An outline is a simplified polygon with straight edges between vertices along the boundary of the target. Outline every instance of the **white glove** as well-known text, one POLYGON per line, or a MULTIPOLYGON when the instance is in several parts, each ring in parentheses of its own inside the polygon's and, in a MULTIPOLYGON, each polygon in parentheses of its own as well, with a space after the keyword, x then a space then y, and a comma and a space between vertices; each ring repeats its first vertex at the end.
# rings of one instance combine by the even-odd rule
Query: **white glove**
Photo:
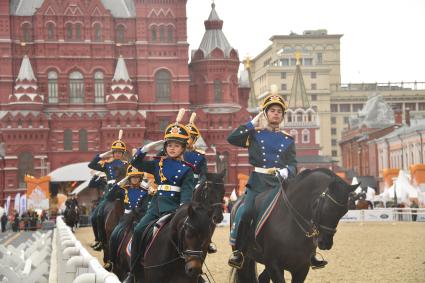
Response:
POLYGON ((278 170, 278 174, 284 179, 287 179, 289 174, 289 172, 287 168, 283 168, 283 169, 278 170))
POLYGON ((103 159, 104 158, 105 158, 109 157, 112 153, 111 149, 110 151, 105 152, 99 155, 99 157, 103 159))
POLYGON ((251 122, 253 125, 254 126, 258 126, 258 124, 260 117, 264 114, 261 112, 255 116, 251 121, 251 122))
POLYGON ((126 177, 122 179, 117 183, 118 185, 118 186, 122 187, 126 184, 129 179, 129 176, 126 176, 126 177))
POLYGON ((152 142, 142 147, 141 151, 144 153, 146 153, 150 151, 151 149, 164 144, 164 140, 160 140, 158 141, 152 142))

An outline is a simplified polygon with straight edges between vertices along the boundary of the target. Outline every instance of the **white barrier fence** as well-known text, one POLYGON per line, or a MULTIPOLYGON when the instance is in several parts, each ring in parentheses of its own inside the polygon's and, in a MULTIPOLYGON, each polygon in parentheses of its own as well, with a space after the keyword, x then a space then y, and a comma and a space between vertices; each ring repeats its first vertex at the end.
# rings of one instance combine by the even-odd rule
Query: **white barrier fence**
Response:
POLYGON ((361 210, 349 210, 340 221, 347 222, 354 221, 352 222, 361 221, 378 221, 382 222, 389 221, 410 221, 425 222, 425 209, 398 208, 387 208, 383 209, 361 210))
POLYGON ((30 236, 32 237, 16 247, 9 245, 6 247, 0 244, 0 275, 2 275, 0 282, 14 282, 37 283, 43 283, 48 282, 49 266, 48 260, 52 249, 52 240, 51 242, 52 230, 45 233, 37 231, 30 236))
POLYGON ((57 262, 56 279, 54 275, 50 279, 50 283, 101 283, 118 283, 120 282, 116 275, 105 270, 96 258, 92 256, 88 252, 75 237, 69 228, 64 222, 61 217, 57 217, 56 240, 56 256, 57 262))

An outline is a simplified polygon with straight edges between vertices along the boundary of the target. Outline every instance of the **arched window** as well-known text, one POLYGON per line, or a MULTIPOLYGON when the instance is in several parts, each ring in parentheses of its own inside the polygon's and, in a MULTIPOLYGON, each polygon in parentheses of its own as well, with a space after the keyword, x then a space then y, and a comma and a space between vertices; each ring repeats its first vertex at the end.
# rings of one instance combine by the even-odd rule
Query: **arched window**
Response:
POLYGON ((70 103, 83 103, 84 101, 84 80, 83 76, 80 72, 76 71, 72 72, 69 76, 69 87, 70 103))
POLYGON ((122 25, 118 25, 116 28, 116 41, 119 43, 124 43, 125 41, 125 27, 122 25))
POLYGON ((228 167, 228 161, 229 153, 227 152, 221 152, 223 153, 217 152, 216 155, 217 172, 220 173, 224 171, 222 170, 226 170, 226 173, 224 181, 226 181, 228 176, 227 172, 229 172, 228 167))
POLYGON ((72 130, 68 129, 67 128, 64 132, 64 138, 63 142, 64 146, 64 150, 67 150, 71 151, 72 149, 72 130))
POLYGON ((222 82, 219 80, 214 80, 214 98, 215 102, 222 102, 223 93, 222 92, 222 82))
POLYGON ((297 143, 298 143, 298 134, 297 130, 293 129, 290 131, 290 135, 294 138, 294 142, 297 143))
POLYGON ((76 36, 76 40, 81 40, 82 38, 82 27, 80 23, 77 23, 75 29, 76 27, 76 31, 75 34, 76 32, 75 38, 76 36))
POLYGON ((50 40, 54 40, 55 38, 55 27, 54 23, 50 22, 47 25, 47 39, 50 40))
POLYGON ((94 76, 95 86, 95 103, 104 103, 104 76, 103 72, 99 71, 97 71, 94 76))
POLYGON ((164 27, 162 26, 160 26, 159 31, 160 42, 164 42, 165 40, 165 34, 164 27))
POLYGON ((309 143, 310 141, 310 131, 308 129, 304 129, 302 132, 302 143, 309 143))
POLYGON ((170 101, 171 95, 171 76, 169 72, 165 70, 160 70, 155 74, 156 94, 157 101, 170 101))
POLYGON ((53 71, 50 71, 48 74, 48 97, 49 103, 58 103, 58 76, 57 72, 53 71))
POLYGON ((73 36, 73 28, 72 23, 67 23, 66 26, 66 40, 72 40, 73 36))
POLYGON ((170 27, 168 27, 168 42, 172 42, 173 40, 173 29, 170 25, 170 27))
POLYGON ((290 124, 292 121, 292 113, 291 112, 287 112, 286 116, 287 114, 287 120, 290 124))
POLYGON ((31 42, 32 40, 32 27, 30 23, 24 23, 22 26, 23 37, 23 41, 26 42, 31 42))
POLYGON ((94 26, 94 41, 98 42, 102 40, 102 32, 101 25, 98 23, 97 22, 94 26))
POLYGON ((156 41, 157 39, 157 31, 156 27, 152 27, 151 30, 151 39, 152 41, 156 41))
POLYGON ((303 122, 303 116, 302 112, 299 112, 296 114, 297 120, 296 122, 303 122))
POLYGON ((88 146, 87 131, 85 129, 81 129, 79 132, 79 150, 82 151, 88 151, 88 146))
POLYGON ((19 153, 18 162, 18 180, 19 188, 22 188, 26 186, 25 179, 25 175, 27 174, 34 175, 34 170, 33 157, 31 153, 29 152, 24 152, 20 154, 19 153))

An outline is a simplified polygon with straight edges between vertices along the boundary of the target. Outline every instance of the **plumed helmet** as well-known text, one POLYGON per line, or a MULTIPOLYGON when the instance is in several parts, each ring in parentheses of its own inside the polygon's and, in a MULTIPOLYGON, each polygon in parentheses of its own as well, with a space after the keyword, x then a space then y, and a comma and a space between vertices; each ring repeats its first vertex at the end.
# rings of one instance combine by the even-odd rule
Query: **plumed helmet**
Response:
POLYGON ((165 142, 172 141, 176 141, 181 143, 185 145, 187 144, 189 137, 189 132, 187 128, 184 125, 176 123, 173 123, 168 126, 165 131, 165 135, 164 136, 165 142))
POLYGON ((196 113, 192 113, 192 114, 190 118, 189 122, 186 126, 189 132, 189 134, 196 138, 198 138, 200 136, 200 132, 199 130, 194 123, 196 117, 196 113))
POLYGON ((136 167, 129 165, 127 169, 127 176, 131 177, 133 176, 137 176, 142 177, 144 173, 138 170, 136 167))
POLYGON ((267 112, 268 108, 273 105, 278 105, 282 107, 283 112, 285 112, 287 109, 287 105, 283 98, 279 95, 275 94, 270 94, 272 95, 269 95, 264 99, 262 104, 261 107, 264 112, 267 112))
POLYGON ((111 146, 111 150, 114 151, 126 151, 126 144, 121 140, 117 140, 113 142, 111 146))

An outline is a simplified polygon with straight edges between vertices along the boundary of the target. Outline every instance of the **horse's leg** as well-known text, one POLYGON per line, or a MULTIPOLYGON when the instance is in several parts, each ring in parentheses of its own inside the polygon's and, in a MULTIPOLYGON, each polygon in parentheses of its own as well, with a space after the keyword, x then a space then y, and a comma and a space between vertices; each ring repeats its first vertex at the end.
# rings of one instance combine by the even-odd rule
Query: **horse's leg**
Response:
POLYGON ((263 270, 263 271, 260 275, 258 279, 259 279, 259 283, 270 283, 270 277, 267 271, 268 270, 263 270))
POLYGON ((285 283, 284 274, 283 269, 282 269, 276 264, 268 264, 267 266, 266 264, 266 269, 273 283, 285 283))
POLYGON ((306 265, 308 266, 305 266, 296 272, 292 273, 292 283, 300 283, 304 282, 306 278, 310 268, 310 266, 306 265))

